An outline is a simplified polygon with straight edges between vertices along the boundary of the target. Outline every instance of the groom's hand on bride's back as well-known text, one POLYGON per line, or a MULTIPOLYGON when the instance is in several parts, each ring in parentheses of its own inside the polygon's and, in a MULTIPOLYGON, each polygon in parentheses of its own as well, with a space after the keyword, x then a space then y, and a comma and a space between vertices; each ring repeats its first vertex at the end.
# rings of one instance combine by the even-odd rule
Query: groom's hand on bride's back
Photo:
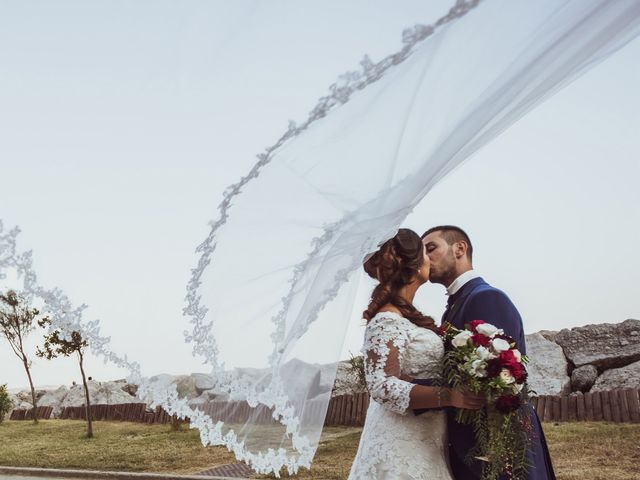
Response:
POLYGON ((450 393, 450 405, 456 408, 476 410, 482 408, 486 403, 486 397, 482 394, 477 394, 464 389, 452 388, 448 389, 450 393))

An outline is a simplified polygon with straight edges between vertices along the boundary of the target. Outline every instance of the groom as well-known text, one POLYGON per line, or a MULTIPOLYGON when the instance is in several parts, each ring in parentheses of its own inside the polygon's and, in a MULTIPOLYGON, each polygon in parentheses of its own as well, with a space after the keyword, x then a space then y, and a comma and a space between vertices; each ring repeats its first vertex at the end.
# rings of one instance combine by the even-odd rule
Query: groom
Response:
MULTIPOLYGON (((430 263, 430 282, 445 285, 449 298, 442 319, 443 324, 446 320, 457 328, 464 328, 465 324, 473 320, 483 320, 496 326, 515 339, 520 352, 526 355, 526 348, 522 320, 516 308, 505 293, 489 285, 473 270, 472 263, 473 247, 467 234, 457 226, 446 225, 434 227, 426 231, 422 237, 430 263)), ((470 465, 464 461, 466 455, 473 446, 475 441, 472 426, 457 423, 454 419, 454 412, 448 411, 449 452, 451 465, 455 480, 480 480, 482 472, 482 463, 476 460, 470 465)), ((525 414, 530 415, 532 426, 532 442, 528 456, 530 465, 527 478, 531 480, 555 480, 555 477, 545 439, 537 414, 529 403, 522 407, 525 414)))

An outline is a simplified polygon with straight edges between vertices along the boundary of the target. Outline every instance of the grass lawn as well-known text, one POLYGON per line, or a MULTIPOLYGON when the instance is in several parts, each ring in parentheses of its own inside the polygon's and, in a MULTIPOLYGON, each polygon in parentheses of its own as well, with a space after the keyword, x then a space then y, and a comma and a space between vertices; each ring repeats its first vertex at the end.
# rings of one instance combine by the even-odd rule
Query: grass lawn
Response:
MULTIPOLYGON (((152 425, 118 422, 94 422, 95 439, 83 439, 84 421, 50 420, 34 425, 30 422, 7 421, 0 425, 0 465, 13 466, 183 473, 197 473, 212 467, 235 462, 234 457, 223 447, 201 447, 197 431, 171 432, 168 425, 152 425)), ((640 425, 604 423, 591 423, 543 424, 559 480, 633 480, 640 478, 640 425)), ((345 427, 326 428, 311 471, 303 470, 296 478, 332 480, 346 479, 357 448, 361 429, 345 427)), ((261 475, 254 478, 269 478, 261 475)))
POLYGON ((623 424, 594 422, 592 423, 565 423, 561 424, 545 423, 544 428, 552 459, 559 480, 640 480, 640 424, 623 424))
POLYGON ((169 425, 149 425, 137 423, 93 421, 94 439, 84 438, 85 422, 70 420, 44 420, 35 425, 29 421, 6 421, 0 424, 0 466, 85 469, 143 472, 167 472, 187 474, 200 472, 212 466, 235 462, 235 457, 224 448, 203 448, 197 430, 171 431, 169 425))

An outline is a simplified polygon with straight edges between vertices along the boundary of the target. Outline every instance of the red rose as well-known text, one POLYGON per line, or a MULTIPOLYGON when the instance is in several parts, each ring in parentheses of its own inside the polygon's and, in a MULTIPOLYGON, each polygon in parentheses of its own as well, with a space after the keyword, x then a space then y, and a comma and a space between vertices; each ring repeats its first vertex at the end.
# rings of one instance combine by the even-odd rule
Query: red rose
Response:
POLYGON ((521 363, 515 363, 517 364, 508 365, 507 367, 515 379, 517 383, 522 383, 527 377, 527 373, 525 369, 521 363))
POLYGON ((509 367, 516 364, 520 364, 519 363, 514 354, 512 350, 507 350, 502 352, 501 352, 499 357, 501 364, 505 367, 509 367))
POLYGON ((446 334, 446 327, 444 324, 437 328, 437 334, 442 337, 444 337, 446 334))
POLYGON ((488 377, 498 377, 503 367, 501 362, 499 358, 495 358, 487 361, 487 373, 488 377))
POLYGON ((488 346, 490 343, 490 338, 482 334, 476 333, 471 336, 471 338, 475 345, 482 346, 488 346))
POLYGON ((495 405, 496 409, 502 413, 507 414, 512 412, 518 409, 521 405, 521 401, 519 397, 514 395, 503 395, 496 400, 495 405))
POLYGON ((470 322, 469 323, 469 328, 475 333, 477 333, 476 328, 478 325, 486 323, 485 321, 481 320, 474 320, 470 322))

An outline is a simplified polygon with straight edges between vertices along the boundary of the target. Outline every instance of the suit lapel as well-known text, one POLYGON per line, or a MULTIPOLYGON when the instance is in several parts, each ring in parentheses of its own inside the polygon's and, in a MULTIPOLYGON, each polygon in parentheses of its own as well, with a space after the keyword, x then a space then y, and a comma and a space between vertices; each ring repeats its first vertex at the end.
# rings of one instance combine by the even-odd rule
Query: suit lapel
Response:
POLYGON ((478 286, 487 283, 480 277, 476 277, 468 282, 460 288, 460 290, 450 297, 444 315, 443 313, 442 322, 443 324, 446 320, 457 328, 464 328, 464 325, 458 325, 459 321, 457 320, 461 317, 460 313, 469 296, 478 286))

